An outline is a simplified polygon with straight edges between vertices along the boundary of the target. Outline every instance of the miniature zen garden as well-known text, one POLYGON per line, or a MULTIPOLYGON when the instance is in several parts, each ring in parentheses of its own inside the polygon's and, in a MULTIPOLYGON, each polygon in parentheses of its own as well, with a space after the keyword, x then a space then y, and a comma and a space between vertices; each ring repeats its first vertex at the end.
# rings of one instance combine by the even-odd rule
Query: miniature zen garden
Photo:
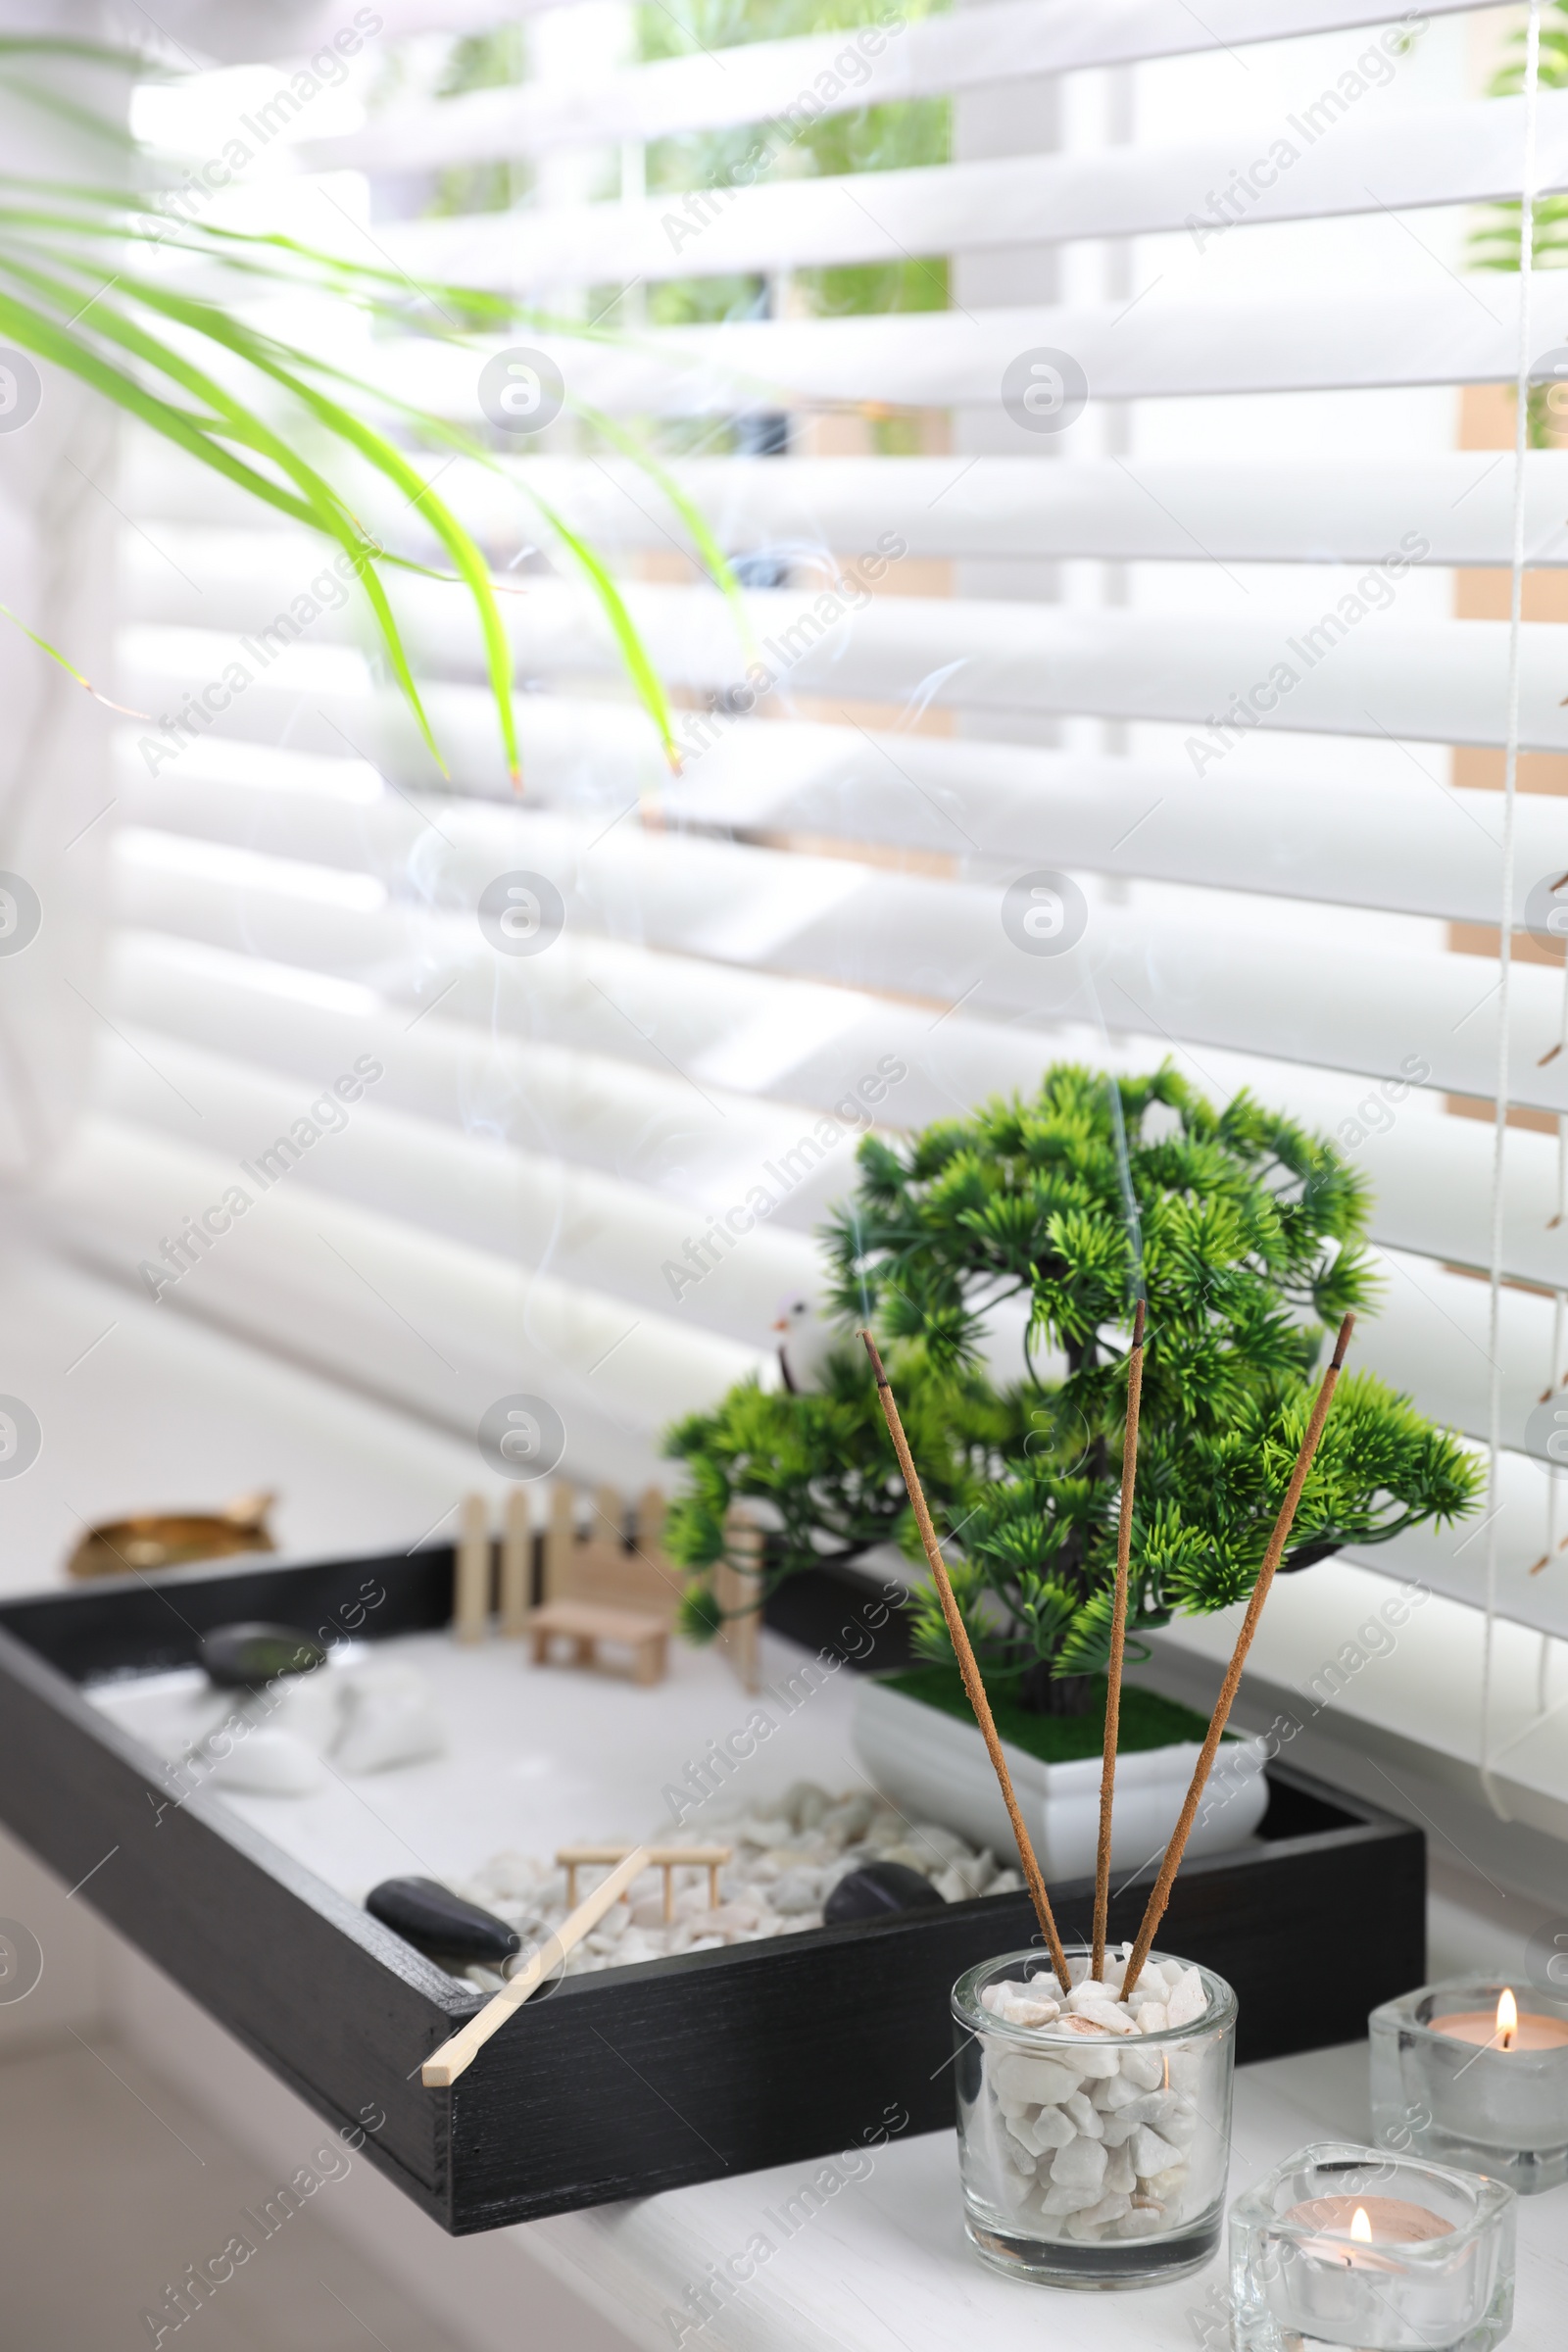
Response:
MULTIPOLYGON (((1357 1317, 1375 1310, 1365 1185, 1327 1143, 1245 1095, 1218 1108, 1168 1066, 1136 1078, 1057 1064, 1029 1101, 997 1102, 909 1137, 863 1139, 855 1189, 825 1229, 825 1312, 785 1314, 774 1379, 753 1379, 668 1433, 684 1483, 672 1501, 594 1496, 595 1537, 561 1480, 540 1548, 520 1486, 511 1497, 497 1561, 482 1497, 466 1505, 449 1630, 362 1642, 373 1591, 347 1629, 238 1625, 209 1635, 198 1667, 101 1687, 94 1695, 165 1757, 172 1803, 210 1784, 400 1938, 485 1998, 421 2063, 426 2091, 451 2091, 544 1985, 807 1935, 866 1932, 1027 1890, 1035 1940, 968 1966, 951 1994, 965 2230, 982 2260, 1013 2276, 1063 2286, 1140 2285, 1207 2261, 1223 2225, 1237 1998, 1224 1976, 1157 1943, 1183 1858, 1247 1848, 1269 1801, 1263 1749, 1228 1722, 1273 1578, 1475 1511, 1481 1478, 1473 1455, 1369 1372, 1346 1367, 1357 1317), (1219 1697, 1206 1718, 1138 1683, 1152 1634, 1178 1617, 1244 1605, 1219 1697), (850 1611, 837 1651, 760 1679, 760 1622, 798 1581, 826 1573, 850 1611), (908 1664, 858 1675, 865 1627, 903 1629, 908 1664), (1093 1881, 1092 1932, 1064 1942, 1052 1890, 1093 1881), (1112 1867, 1144 1893, 1137 1935, 1109 1937, 1112 1867), (697 1723, 708 1739, 672 1777, 667 1756, 697 1723), (533 1751, 517 1746, 519 1673, 533 1751), (737 1679, 758 1705, 734 1730, 737 1679)), ((1409 2114, 1408 2048, 1498 2061, 1543 2048, 1546 2081, 1519 2150, 1495 2149, 1445 2075, 1427 2152, 1538 2188, 1568 2173, 1568 2005, 1435 2013, 1443 1987, 1385 2044, 1383 2100, 1409 2114)), ((1508 2285, 1503 2206, 1445 2220, 1471 2176, 1406 2153, 1413 2191, 1391 2222, 1371 2187, 1394 2160, 1353 2146, 1340 2168, 1362 2200, 1315 2196, 1319 2151, 1304 2151, 1257 2227, 1305 2257, 1378 2228, 1396 2245, 1484 2228, 1489 2305, 1466 2344, 1494 2343, 1508 2285)))

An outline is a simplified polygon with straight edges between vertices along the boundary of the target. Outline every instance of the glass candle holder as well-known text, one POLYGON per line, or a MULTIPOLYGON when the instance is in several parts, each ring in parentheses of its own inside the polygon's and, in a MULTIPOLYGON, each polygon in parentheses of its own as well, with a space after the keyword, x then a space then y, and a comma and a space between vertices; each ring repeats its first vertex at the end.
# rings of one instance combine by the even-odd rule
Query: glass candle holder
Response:
POLYGON ((1568 1999, 1531 1987, 1520 1993, 1496 1979, 1464 1978, 1417 1989, 1376 2009, 1369 2018, 1373 2136, 1384 2148, 1416 2150, 1441 2162, 1489 2175, 1527 2195, 1568 2180, 1568 1999))
MULTIPOLYGON (((1219 2241, 1227 2179, 1237 2002, 1231 1987, 1209 1972, 1153 1952, 1133 1991, 1141 2031, 1094 2022, 1088 1947, 1066 1946, 1070 1974, 1090 2012, 1067 2012, 1049 1956, 1037 1948, 1001 1955, 966 1972, 953 1988, 959 2160, 968 2238, 985 2261, 1000 2271, 1045 2283, 1091 2289, 1131 2287, 1180 2276, 1205 2263, 1219 2241), (1174 2008, 1178 2024, 1161 2023, 1174 2008)), ((1107 1954, 1104 1982, 1119 1987, 1122 1960, 1107 1954)))
POLYGON ((1234 2205, 1229 2219, 1234 2352, 1308 2352, 1353 2346, 1357 2352, 1488 2352, 1507 2334, 1512 2320, 1515 2198, 1504 2184, 1407 2156, 1343 2143, 1323 2143, 1301 2149, 1234 2205))

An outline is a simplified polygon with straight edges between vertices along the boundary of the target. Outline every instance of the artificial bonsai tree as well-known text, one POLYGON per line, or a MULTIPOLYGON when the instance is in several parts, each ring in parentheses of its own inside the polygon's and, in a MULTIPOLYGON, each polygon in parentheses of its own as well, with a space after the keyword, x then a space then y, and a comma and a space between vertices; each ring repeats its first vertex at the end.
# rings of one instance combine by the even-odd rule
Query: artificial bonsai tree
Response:
MULTIPOLYGON (((872 1324, 885 1348, 971 1642, 1006 1701, 1038 1715, 1093 1711, 1110 1635, 1127 1349, 1134 1299, 1146 1298, 1148 1320, 1128 1634, 1220 1608, 1250 1593, 1301 1439, 1325 1330, 1375 1293, 1361 1244, 1371 1207, 1366 1182, 1325 1142, 1243 1093, 1219 1110, 1171 1067, 1122 1080, 1065 1063, 1048 1069, 1035 1100, 999 1101, 900 1142, 862 1141, 856 1193, 825 1229, 834 1306, 846 1325, 872 1324), (1013 1378, 997 1379, 993 1361, 1008 1317, 1022 1327, 1013 1378)), ((769 1392, 753 1380, 671 1430, 666 1449, 686 1462, 691 1482, 665 1526, 671 1553, 696 1571, 684 1622, 698 1640, 717 1627, 710 1571, 724 1553, 727 1513, 737 1499, 760 1501, 770 1524, 766 1575, 772 1581, 911 1535, 905 1494, 861 1348, 848 1346, 829 1356, 814 1389, 769 1392)), ((1371 1373, 1347 1377, 1296 1519, 1286 1571, 1472 1508, 1480 1475, 1468 1452, 1371 1373)), ((934 1592, 917 1588, 911 1598, 917 1651, 947 1662, 952 1650, 934 1592)))

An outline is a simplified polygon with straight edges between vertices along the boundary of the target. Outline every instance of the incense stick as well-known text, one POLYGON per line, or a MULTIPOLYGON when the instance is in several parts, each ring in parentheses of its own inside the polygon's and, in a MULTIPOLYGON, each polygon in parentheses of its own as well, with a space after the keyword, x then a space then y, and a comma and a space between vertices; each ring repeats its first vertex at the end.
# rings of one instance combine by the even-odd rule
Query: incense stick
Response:
POLYGON ((1128 1389, 1123 1449, 1116 1575, 1105 1701, 1091 1975, 1097 1982, 1102 1979, 1108 1915, 1112 1819, 1123 1661, 1130 1574, 1130 1553, 1137 1461, 1146 1308, 1142 1298, 1137 1302, 1131 1350, 1128 1359, 1128 1389))
POLYGON ((1345 1315, 1332 1358, 1316 1397, 1287 1493, 1281 1506, 1213 1712, 1182 1811, 1149 1900, 1135 1944, 1123 1974, 1121 1998, 1125 2001, 1134 1988, 1165 1912, 1174 1879, 1239 1686, 1245 1661, 1284 1549, 1322 1433, 1355 1321, 1354 1313, 1345 1315))
POLYGON ((424 2087, 449 2087, 468 2067, 482 2046, 530 1995, 549 1967, 554 1967, 593 1929, 650 1862, 646 1847, 633 1848, 559 1928, 550 1935, 519 1971, 487 2004, 423 2063, 420 2077, 424 2087))
POLYGON ((979 1670, 959 1610, 885 1370, 870 1331, 860 1333, 874 1370, 880 1402, 911 1504, 964 1685, 997 1776, 1018 1849, 1021 1867, 1063 1995, 1071 1989, 1071 1978, 1039 1865, 1022 1819, 979 1670))

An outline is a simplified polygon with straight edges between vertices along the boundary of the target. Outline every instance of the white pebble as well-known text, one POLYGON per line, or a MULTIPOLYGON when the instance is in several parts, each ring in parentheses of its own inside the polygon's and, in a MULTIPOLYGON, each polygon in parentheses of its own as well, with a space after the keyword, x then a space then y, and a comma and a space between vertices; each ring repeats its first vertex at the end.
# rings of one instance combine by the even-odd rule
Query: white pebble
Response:
POLYGON ((998 2169, 1003 2200, 1011 2211, 1018 2212, 1035 2190, 1036 2183, 1032 2173, 1020 2173, 1006 2162, 998 2169))
POLYGON ((1106 2115, 1128 2106, 1140 2096, 1138 2088, 1126 2076, 1122 2075, 1098 2082, 1091 2096, 1095 2107, 1106 2115))
POLYGON ((1177 2046, 1166 2051, 1166 2066, 1169 2087, 1192 2095, 1200 2088, 1203 2071, 1203 2054, 1200 2050, 1177 2046))
POLYGON ((1106 2047, 1102 2038, 1091 2040, 1087 2032, 1081 2038, 1074 2034, 1070 2048, 1063 2054, 1063 2064, 1071 2068, 1079 2078, 1104 2080, 1114 2076, 1120 2071, 1118 2051, 1113 2048, 1106 2047))
POLYGON ((1185 2100, 1178 2093, 1162 2090, 1140 2095, 1127 2112, 1136 2123, 1147 2124, 1173 2142, 1190 2140, 1196 2128, 1196 2116, 1185 2100))
POLYGON ((1076 2137, 1056 2153, 1052 2163, 1051 2178, 1054 2186, 1078 2188, 1092 2187, 1099 2193, 1102 2187, 1107 2160, 1104 2147, 1096 2140, 1076 2137))
POLYGON ((525 1901, 534 1895, 545 1873, 536 1859, 508 1850, 494 1857, 486 1864, 480 1876, 492 1899, 525 1901))
POLYGON ((1164 2082, 1165 2062, 1162 2052, 1128 2047, 1120 2055, 1121 2072, 1128 2082, 1145 2090, 1154 2089, 1164 2082))
POLYGON ((735 1842, 754 1844, 764 1849, 788 1845, 794 1835, 793 1825, 783 1817, 760 1818, 750 1816, 736 1826, 735 1842))
POLYGON ((1166 2004, 1159 2001, 1142 2002, 1136 2011, 1136 2022, 1139 2033, 1146 2034, 1167 2031, 1170 2021, 1166 2004))
POLYGON ((1009 2124, 1008 2128, 1026 2148, 1038 2156, 1047 2156, 1067 2145, 1075 2135, 1074 2124, 1060 2107, 1048 2106, 1042 2108, 1033 2123, 1009 2124))
POLYGON ((1168 2220, 1175 2220, 1179 2209, 1180 2194, 1186 2180, 1186 2167, 1182 2166, 1152 2177, 1142 2183, 1142 2189, 1161 2205, 1168 2220))
POLYGON ((1066 2216, 1088 2208, 1098 2202, 1102 2193, 1098 2184, 1073 2185, 1064 2183, 1052 2185, 1041 2199, 1041 2211, 1048 2216, 1066 2216))
POLYGON ((1162 2213, 1157 2208, 1151 2206, 1140 2207, 1134 2206, 1124 2219, 1115 2226, 1114 2233, 1118 2238, 1131 2239, 1150 2235, 1162 2226, 1162 2213))
POLYGON ((1103 2121, 1083 2091, 1075 2091, 1061 2104, 1061 2112, 1070 2119, 1077 2132, 1087 2138, 1098 2140, 1103 2136, 1103 2121))
POLYGON ((973 1859, 972 1851, 958 1836, 939 1825, 922 1823, 913 1825, 908 1833, 911 1843, 925 1847, 933 1860, 939 1857, 944 1861, 969 1861, 973 1859))
POLYGON ((780 1802, 780 1809, 797 1829, 812 1827, 819 1823, 830 1807, 832 1800, 827 1791, 812 1782, 803 1781, 792 1785, 780 1802))
POLYGON ((1058 2006, 1054 2000, 1017 1999, 1008 2002, 999 2011, 1004 2022, 1030 2029, 1042 2028, 1055 2021, 1061 2015, 1058 2006))
POLYGON ((425 1676, 402 1660, 373 1661, 345 1675, 343 1692, 344 1725, 333 1753, 338 1769, 353 1775, 372 1773, 446 1753, 446 1734, 425 1676))
POLYGON ((1132 2019, 1127 2012, 1107 1999, 1084 2003, 1077 2013, 1080 2018, 1089 2023, 1100 2027, 1108 2034, 1129 2034, 1136 2030, 1132 2019))
POLYGON ((1077 2089, 1078 2074, 1053 2059, 1018 2053, 1009 2053, 992 2064, 991 2079, 993 2087, 999 2099, 1046 2105, 1060 2104, 1077 2089))
POLYGON ((1117 2191, 1130 2193, 1136 2184, 1136 2174, 1130 2151, 1125 2146, 1115 2150, 1109 2155, 1103 2180, 1105 2192, 1117 2191))
POLYGON ((1097 2234, 1104 2226, 1124 2219, 1130 2210, 1130 2199, 1126 2194, 1118 2192, 1104 2195, 1093 2206, 1072 2217, 1068 2226, 1069 2234, 1075 2236, 1097 2234))
POLYGON ((314 1792, 322 1786, 324 1776, 316 1755, 292 1734, 264 1725, 249 1730, 246 1737, 237 1740, 227 1755, 214 1767, 212 1778, 219 1787, 248 1793, 275 1795, 300 1795, 314 1792))
POLYGON ((851 1843, 863 1836, 873 1817, 874 1808, 872 1799, 864 1793, 858 1793, 831 1806, 822 1817, 820 1827, 825 1834, 844 1843, 851 1843))
POLYGON ((1166 2006, 1169 2027, 1176 2029, 1192 2024, 1202 2015, 1208 2004, 1200 1974, 1197 1969, 1188 1969, 1171 1992, 1166 2006))
POLYGON ((770 1889, 769 1896, 772 1908, 783 1917, 818 1910, 821 1902, 820 1873, 796 1868, 783 1875, 770 1889))
POLYGON ((1139 2126, 1132 2138, 1132 2157, 1136 2173, 1142 2179, 1150 2180, 1182 2161, 1179 2151, 1156 2132, 1148 2124, 1139 2126))

